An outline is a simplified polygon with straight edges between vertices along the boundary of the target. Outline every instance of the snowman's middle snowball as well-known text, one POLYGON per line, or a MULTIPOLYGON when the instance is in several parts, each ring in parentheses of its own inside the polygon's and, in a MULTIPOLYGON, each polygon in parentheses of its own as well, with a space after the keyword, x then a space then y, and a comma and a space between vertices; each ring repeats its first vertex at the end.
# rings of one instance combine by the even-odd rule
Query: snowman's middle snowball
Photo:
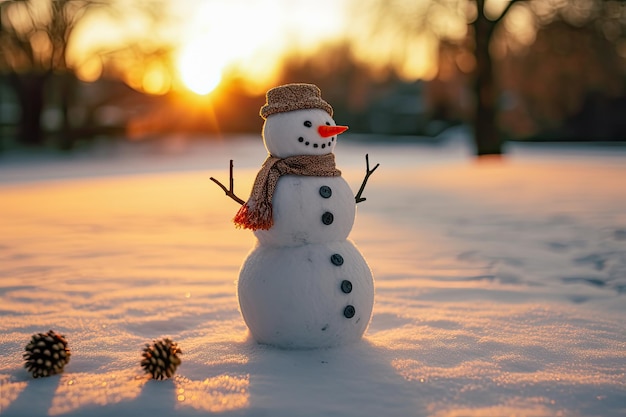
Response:
POLYGON ((256 177, 249 200, 241 207, 234 219, 236 226, 253 230, 267 230, 273 226, 273 197, 279 178, 284 175, 291 175, 315 177, 337 177, 342 174, 335 166, 335 158, 333 153, 325 155, 300 155, 284 158, 268 156, 256 177))

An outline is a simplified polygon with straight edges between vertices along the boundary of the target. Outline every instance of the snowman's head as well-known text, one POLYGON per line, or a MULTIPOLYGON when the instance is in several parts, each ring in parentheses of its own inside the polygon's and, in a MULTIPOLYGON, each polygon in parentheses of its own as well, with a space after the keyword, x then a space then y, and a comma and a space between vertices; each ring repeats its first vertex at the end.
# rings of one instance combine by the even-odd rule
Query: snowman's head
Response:
POLYGON ((313 84, 296 83, 279 86, 271 89, 266 94, 267 103, 260 108, 260 115, 265 121, 263 128, 263 137, 266 148, 271 155, 281 158, 299 155, 322 155, 332 153, 334 149, 339 134, 348 129, 344 126, 337 126, 332 118, 333 110, 329 104, 322 99, 320 89, 313 84))
POLYGON ((321 155, 332 153, 337 142, 338 135, 348 129, 344 126, 338 126, 328 112, 321 109, 313 108, 276 113, 267 117, 263 126, 263 137, 266 149, 271 155, 281 158, 298 155, 321 155))

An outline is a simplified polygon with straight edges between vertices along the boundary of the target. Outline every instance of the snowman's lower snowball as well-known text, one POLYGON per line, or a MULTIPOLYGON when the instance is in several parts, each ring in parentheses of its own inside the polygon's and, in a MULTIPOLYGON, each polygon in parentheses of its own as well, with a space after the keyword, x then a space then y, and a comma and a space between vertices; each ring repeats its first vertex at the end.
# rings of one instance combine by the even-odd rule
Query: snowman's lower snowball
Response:
POLYGON ((252 250, 241 269, 238 284, 238 296, 243 317, 255 341, 284 348, 316 348, 337 346, 358 340, 366 330, 372 313, 374 293, 373 277, 365 259, 350 240, 344 241, 288 247, 275 247, 259 244, 252 250))

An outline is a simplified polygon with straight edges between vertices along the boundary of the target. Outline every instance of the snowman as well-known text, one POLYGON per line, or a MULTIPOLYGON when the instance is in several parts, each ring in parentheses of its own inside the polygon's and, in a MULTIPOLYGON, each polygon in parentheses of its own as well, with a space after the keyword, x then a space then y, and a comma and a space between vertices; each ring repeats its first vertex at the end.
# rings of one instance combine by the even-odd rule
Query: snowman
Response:
POLYGON ((335 166, 334 150, 339 134, 347 130, 347 126, 337 126, 332 117, 332 107, 322 99, 319 88, 311 84, 288 84, 268 90, 267 102, 259 112, 264 121, 263 136, 265 146, 269 154, 258 173, 249 199, 245 202, 236 196, 233 189, 232 160, 230 168, 230 189, 211 177, 229 196, 243 205, 234 218, 235 226, 253 231, 258 240, 241 267, 237 287, 241 313, 253 337, 257 342, 284 348, 317 348, 341 345, 360 339, 369 324, 373 308, 374 290, 372 273, 361 253, 348 237, 355 219, 356 203, 366 200, 361 195, 369 177, 379 165, 370 170, 366 154, 366 175, 356 197, 335 166))

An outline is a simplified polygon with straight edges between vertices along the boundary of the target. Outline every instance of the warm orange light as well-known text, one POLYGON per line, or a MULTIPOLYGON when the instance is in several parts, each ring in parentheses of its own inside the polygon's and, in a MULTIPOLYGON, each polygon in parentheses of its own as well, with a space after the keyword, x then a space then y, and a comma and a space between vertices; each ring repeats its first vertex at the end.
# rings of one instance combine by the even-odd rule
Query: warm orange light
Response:
POLYGON ((245 0, 232 0, 228 2, 200 2, 188 13, 192 18, 187 20, 180 37, 181 43, 176 63, 180 78, 186 87, 197 94, 204 95, 208 94, 216 88, 223 78, 231 76, 243 81, 242 87, 249 91, 264 91, 275 79, 282 60, 289 50, 310 50, 319 45, 322 40, 338 37, 342 27, 342 13, 338 5, 330 9, 325 7, 311 8, 302 2, 284 3, 279 0, 270 0, 262 2, 252 2, 245 0))
POLYGON ((215 89, 219 84, 222 78, 223 67, 225 64, 218 54, 211 50, 205 42, 195 41, 184 47, 178 60, 178 65, 181 78, 186 87, 197 94, 202 95, 206 95, 215 89))
POLYGON ((87 59, 83 64, 76 69, 76 74, 79 79, 85 82, 92 82, 97 80, 101 76, 103 68, 101 59, 98 57, 92 57, 87 59))
MULTIPOLYGON (((198 8, 193 12, 194 20, 190 25, 186 36, 188 40, 183 43, 177 61, 178 71, 183 82, 188 89, 200 95, 205 95, 216 89, 226 72, 248 72, 244 69, 251 60, 257 63, 253 77, 263 77, 266 69, 258 67, 259 60, 255 56, 262 47, 269 42, 276 31, 264 28, 263 22, 271 19, 269 15, 273 9, 243 2, 234 1, 218 5, 211 3, 198 8)), ((246 73, 243 78, 248 78, 246 73)))
POLYGON ((158 63, 152 63, 146 67, 142 80, 142 87, 144 91, 150 94, 158 95, 167 93, 169 91, 171 80, 169 74, 162 64, 158 63))

